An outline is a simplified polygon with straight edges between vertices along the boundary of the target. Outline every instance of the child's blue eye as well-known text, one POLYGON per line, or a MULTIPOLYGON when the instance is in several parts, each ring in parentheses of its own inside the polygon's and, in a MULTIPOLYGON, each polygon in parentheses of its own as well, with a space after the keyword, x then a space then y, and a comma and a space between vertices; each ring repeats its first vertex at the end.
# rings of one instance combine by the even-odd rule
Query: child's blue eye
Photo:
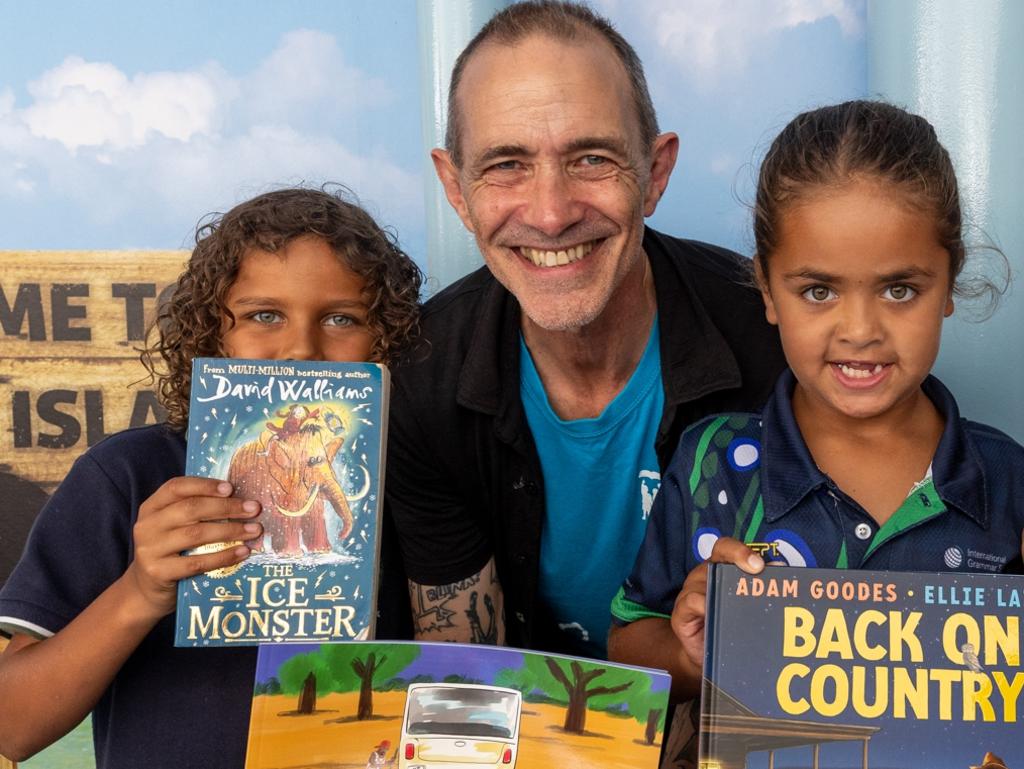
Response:
POLYGON ((259 311, 251 314, 249 317, 258 323, 263 323, 268 324, 277 322, 279 319, 278 313, 271 311, 259 311))
POLYGON ((813 303, 820 303, 828 301, 836 296, 834 291, 826 286, 820 285, 816 285, 805 289, 802 293, 804 298, 813 303))
POLYGON ((336 314, 325 317, 324 325, 335 326, 347 326, 355 324, 356 320, 349 315, 341 314, 336 314))
POLYGON ((918 292, 913 288, 904 284, 895 284, 886 288, 884 294, 885 298, 891 301, 898 302, 905 302, 914 298, 918 292))

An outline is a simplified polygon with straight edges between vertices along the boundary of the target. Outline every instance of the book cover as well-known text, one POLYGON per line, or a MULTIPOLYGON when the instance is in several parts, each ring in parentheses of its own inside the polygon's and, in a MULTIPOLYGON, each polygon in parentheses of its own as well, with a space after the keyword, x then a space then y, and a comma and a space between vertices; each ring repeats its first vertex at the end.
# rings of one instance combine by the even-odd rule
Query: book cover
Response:
POLYGON ((658 763, 670 682, 665 672, 603 662, 494 646, 405 642, 368 642, 259 647, 245 769, 282 769, 286 767, 388 767, 392 769, 548 769, 555 767, 655 768, 658 763))
POLYGON ((238 567, 216 570, 179 582, 175 645, 188 647, 369 638, 373 630, 389 380, 387 369, 379 364, 201 358, 194 360, 187 444, 186 474, 229 480, 238 496, 262 502, 263 537, 248 543, 254 552, 238 567))
POLYGON ((713 565, 709 577, 704 686, 701 706, 699 767, 708 769, 1024 769, 1024 745, 1020 625, 1024 577, 981 573, 875 572, 773 567, 754 577, 731 566, 713 565))

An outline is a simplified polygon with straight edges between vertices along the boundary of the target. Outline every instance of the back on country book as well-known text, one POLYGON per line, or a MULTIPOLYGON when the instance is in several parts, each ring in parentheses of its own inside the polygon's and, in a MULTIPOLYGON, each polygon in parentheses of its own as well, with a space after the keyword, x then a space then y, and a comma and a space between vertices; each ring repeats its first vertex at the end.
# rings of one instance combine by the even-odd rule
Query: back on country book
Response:
POLYGON ((1024 769, 1024 671, 1021 667, 1021 608, 1024 589, 1023 577, 997 574, 846 571, 780 567, 752 577, 731 566, 712 565, 709 581, 699 767, 708 769, 1024 769))
POLYGON ((187 444, 186 474, 229 480, 237 496, 260 501, 263 536, 247 543, 253 550, 248 559, 235 568, 219 569, 179 582, 175 642, 176 646, 250 645, 265 642, 314 642, 372 637, 379 544, 380 515, 389 381, 387 369, 379 364, 201 358, 194 360, 187 444))

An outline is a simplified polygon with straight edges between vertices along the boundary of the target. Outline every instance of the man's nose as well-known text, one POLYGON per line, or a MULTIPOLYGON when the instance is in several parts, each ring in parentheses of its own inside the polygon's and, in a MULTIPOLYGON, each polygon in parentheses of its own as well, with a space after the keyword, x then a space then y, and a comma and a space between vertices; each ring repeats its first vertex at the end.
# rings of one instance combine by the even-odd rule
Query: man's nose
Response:
POLYGON ((523 210, 523 223, 550 237, 556 237, 574 224, 580 221, 584 214, 583 207, 577 198, 574 183, 560 167, 543 165, 539 167, 526 192, 528 198, 523 210))

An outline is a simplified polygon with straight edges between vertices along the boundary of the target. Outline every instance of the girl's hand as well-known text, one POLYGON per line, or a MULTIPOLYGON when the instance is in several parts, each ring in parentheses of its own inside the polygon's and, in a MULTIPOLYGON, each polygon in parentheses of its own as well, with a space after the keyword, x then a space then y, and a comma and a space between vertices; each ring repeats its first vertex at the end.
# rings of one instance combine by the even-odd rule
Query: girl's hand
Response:
POLYGON ((258 538, 263 526, 251 520, 261 512, 259 502, 231 497, 232 486, 225 481, 193 477, 177 477, 166 482, 141 505, 134 529, 135 556, 124 577, 151 609, 155 620, 171 612, 175 607, 178 581, 214 569, 232 566, 244 560, 251 550, 241 542, 258 538), (182 556, 183 551, 213 543, 232 543, 222 551, 182 556))
POLYGON ((763 570, 765 566, 763 559, 740 541, 729 537, 721 537, 716 542, 708 560, 689 573, 676 600, 671 617, 672 630, 681 643, 684 656, 689 663, 701 670, 704 660, 704 623, 705 619, 708 563, 732 563, 748 573, 755 574, 763 570))

